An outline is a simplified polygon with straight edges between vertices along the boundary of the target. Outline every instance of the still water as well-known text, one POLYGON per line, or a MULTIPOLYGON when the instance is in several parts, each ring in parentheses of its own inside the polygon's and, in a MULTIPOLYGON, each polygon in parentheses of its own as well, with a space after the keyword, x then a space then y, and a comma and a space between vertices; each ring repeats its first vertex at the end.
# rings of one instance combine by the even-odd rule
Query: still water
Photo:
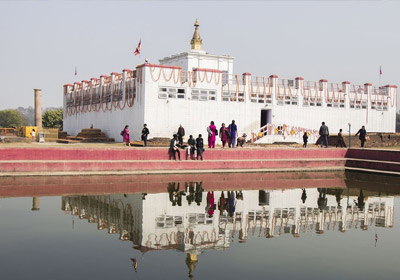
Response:
POLYGON ((218 279, 400 279, 400 244, 399 215, 394 215, 399 203, 400 183, 398 178, 349 173, 311 173, 307 174, 263 174, 139 176, 19 178, 0 179, 0 279, 218 279))

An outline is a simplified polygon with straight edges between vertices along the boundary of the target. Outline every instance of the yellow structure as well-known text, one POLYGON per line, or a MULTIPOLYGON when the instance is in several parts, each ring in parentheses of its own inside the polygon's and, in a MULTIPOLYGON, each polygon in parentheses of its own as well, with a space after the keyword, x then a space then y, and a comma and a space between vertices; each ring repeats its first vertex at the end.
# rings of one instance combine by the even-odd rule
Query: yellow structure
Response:
POLYGON ((24 127, 19 127, 18 131, 17 136, 29 138, 31 138, 31 133, 34 128, 37 135, 38 130, 36 126, 22 126, 24 127))
POLYGON ((195 31, 192 38, 191 43, 191 49, 196 50, 201 50, 202 42, 201 37, 200 39, 199 29, 198 31, 199 23, 197 19, 196 20, 194 25, 195 27, 195 31))

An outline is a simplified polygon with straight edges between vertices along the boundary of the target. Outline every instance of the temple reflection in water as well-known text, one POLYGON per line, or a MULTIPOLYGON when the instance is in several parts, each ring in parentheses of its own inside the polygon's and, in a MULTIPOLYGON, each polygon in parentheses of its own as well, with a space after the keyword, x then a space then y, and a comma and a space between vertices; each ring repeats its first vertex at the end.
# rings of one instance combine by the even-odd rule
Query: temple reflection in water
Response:
POLYGON ((354 229, 367 230, 369 226, 386 227, 393 227, 393 197, 368 196, 368 191, 341 188, 333 189, 322 188, 304 189, 276 190, 204 191, 201 182, 191 182, 183 185, 179 183, 169 183, 165 193, 139 194, 117 194, 102 196, 62 196, 62 210, 96 225, 99 230, 106 230, 111 234, 118 234, 121 240, 130 240, 135 244, 135 248, 141 251, 175 249, 194 254, 188 256, 188 262, 196 261, 195 255, 205 249, 226 249, 236 238, 243 244, 250 236, 271 238, 285 234, 290 234, 297 238, 305 234, 323 234, 327 231, 344 231, 354 229))

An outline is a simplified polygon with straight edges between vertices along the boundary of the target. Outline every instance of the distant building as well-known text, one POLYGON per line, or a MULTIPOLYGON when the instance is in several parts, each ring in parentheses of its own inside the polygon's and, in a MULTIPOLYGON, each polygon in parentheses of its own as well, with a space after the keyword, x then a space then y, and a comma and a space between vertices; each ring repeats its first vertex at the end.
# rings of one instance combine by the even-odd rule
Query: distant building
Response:
POLYGON ((397 86, 388 85, 378 88, 368 83, 361 85, 353 85, 347 81, 340 83, 330 83, 323 78, 317 82, 306 81, 301 77, 286 79, 280 79, 275 75, 256 77, 247 72, 240 75, 234 74, 233 69, 234 57, 227 55, 213 55, 202 50, 202 41, 198 30, 199 24, 196 19, 194 32, 189 51, 161 59, 159 64, 146 63, 137 66, 135 70, 124 69, 122 73, 113 73, 89 80, 64 85, 64 130, 74 136, 83 128, 89 128, 91 124, 105 132, 107 136, 122 140, 119 133, 126 124, 130 125, 131 139, 139 140, 143 123, 147 124, 151 133, 148 137, 171 137, 181 123, 188 134, 206 134, 206 128, 213 120, 218 127, 223 123, 228 124, 235 119, 239 134, 253 135, 258 142, 270 142, 280 139, 301 142, 303 132, 308 131, 311 135, 310 141, 315 140, 321 122, 325 121, 333 135, 341 128, 346 131, 350 122, 353 133, 364 124, 368 132, 395 132, 396 122, 396 106, 397 86))

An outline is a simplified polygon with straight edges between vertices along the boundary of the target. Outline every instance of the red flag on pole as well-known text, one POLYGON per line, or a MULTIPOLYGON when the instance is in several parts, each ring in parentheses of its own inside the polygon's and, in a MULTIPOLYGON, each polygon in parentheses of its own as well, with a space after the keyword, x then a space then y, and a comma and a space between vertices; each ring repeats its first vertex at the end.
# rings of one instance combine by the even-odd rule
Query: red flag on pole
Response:
POLYGON ((141 50, 141 40, 140 40, 136 49, 134 52, 134 54, 135 56, 139 54, 140 54, 141 50))

